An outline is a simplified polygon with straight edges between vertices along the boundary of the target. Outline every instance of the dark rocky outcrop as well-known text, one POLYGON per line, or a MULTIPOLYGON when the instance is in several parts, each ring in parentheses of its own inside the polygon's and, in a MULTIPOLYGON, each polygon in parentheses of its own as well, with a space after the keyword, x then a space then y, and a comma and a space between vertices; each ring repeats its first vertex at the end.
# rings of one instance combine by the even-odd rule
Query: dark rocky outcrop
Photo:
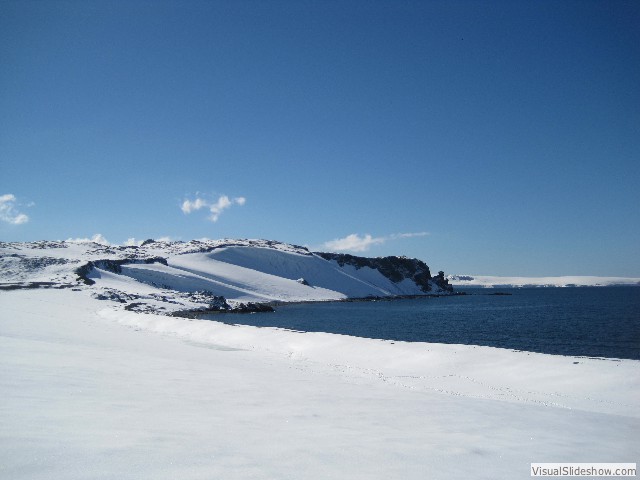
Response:
POLYGON ((434 277, 432 277, 432 282, 442 289, 442 290, 452 292, 453 290, 453 286, 449 284, 449 280, 445 277, 445 275, 443 271, 439 271, 438 273, 439 274, 434 277))
POLYGON ((445 291, 452 292, 453 288, 444 277, 444 273, 440 271, 437 277, 432 277, 428 266, 420 260, 401 256, 394 256, 370 258, 351 255, 347 254, 316 252, 317 255, 327 260, 331 260, 335 261, 342 267, 345 265, 352 265, 357 269, 365 267, 376 269, 393 282, 398 283, 407 278, 411 279, 420 287, 423 292, 427 293, 431 293, 431 281, 445 291))
POLYGON ((207 302, 207 307, 189 310, 174 311, 168 314, 171 316, 196 319, 208 314, 217 313, 251 313, 274 312, 275 310, 271 304, 254 302, 240 303, 233 306, 229 305, 224 296, 215 296, 207 292, 197 292, 188 295, 191 300, 200 301, 204 298, 207 302))
POLYGON ((74 287, 76 285, 68 284, 64 284, 56 282, 37 281, 35 282, 4 283, 0 284, 0 290, 7 290, 5 291, 16 290, 29 289, 48 288, 61 289, 74 287))
POLYGON ((270 304, 260 303, 249 302, 245 303, 241 303, 231 310, 231 313, 247 313, 270 312, 275 312, 274 308, 270 304))
POLYGON ((230 311, 232 308, 227 302, 224 296, 216 295, 208 291, 198 291, 185 294, 189 300, 193 302, 202 303, 207 305, 206 310, 212 312, 219 312, 230 311))

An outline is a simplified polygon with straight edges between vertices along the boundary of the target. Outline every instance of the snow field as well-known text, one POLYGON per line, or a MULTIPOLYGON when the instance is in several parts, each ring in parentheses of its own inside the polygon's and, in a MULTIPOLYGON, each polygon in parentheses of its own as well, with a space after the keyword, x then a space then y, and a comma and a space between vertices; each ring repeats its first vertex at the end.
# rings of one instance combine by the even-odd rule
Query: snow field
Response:
POLYGON ((131 313, 91 298, 88 291, 38 290, 0 292, 0 392, 0 479, 112 479, 227 478, 231 479, 342 478, 369 479, 530 478, 530 462, 633 462, 640 450, 638 412, 640 362, 586 359, 452 345, 395 343, 325 334, 312 334, 131 313))

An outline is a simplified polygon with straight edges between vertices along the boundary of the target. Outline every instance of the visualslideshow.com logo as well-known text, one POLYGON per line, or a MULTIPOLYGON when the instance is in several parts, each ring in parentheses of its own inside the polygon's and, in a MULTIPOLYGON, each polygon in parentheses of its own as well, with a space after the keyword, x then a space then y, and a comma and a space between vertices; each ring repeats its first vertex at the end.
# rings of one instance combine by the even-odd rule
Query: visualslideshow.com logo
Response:
POLYGON ((579 477, 636 477, 636 463, 531 463, 531 477, 579 477))

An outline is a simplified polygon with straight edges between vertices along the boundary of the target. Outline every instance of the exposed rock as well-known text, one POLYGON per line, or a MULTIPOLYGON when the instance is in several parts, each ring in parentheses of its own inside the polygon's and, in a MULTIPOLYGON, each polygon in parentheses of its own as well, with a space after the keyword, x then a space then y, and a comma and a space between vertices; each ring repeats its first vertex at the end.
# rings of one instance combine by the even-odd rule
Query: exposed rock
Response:
POLYGON ((67 248, 66 242, 62 241, 46 241, 42 241, 26 242, 0 242, 0 248, 24 249, 46 249, 63 248, 67 248))
POLYGON ((198 303, 206 304, 206 310, 211 311, 231 311, 232 307, 228 304, 224 296, 219 296, 212 293, 208 291, 197 291, 192 293, 187 294, 187 298, 191 301, 198 303))
POLYGON ((0 284, 0 290, 4 290, 8 291, 13 290, 31 289, 46 288, 53 288, 58 289, 69 288, 74 287, 74 285, 57 283, 58 282, 49 282, 43 281, 41 282, 32 282, 10 283, 6 283, 0 284))
POLYGON ((246 302, 248 303, 241 303, 233 308, 232 313, 246 313, 269 312, 275 312, 274 308, 270 305, 262 303, 246 302))
POLYGON ((432 278, 433 284, 434 283, 441 289, 445 291, 452 292, 453 290, 453 286, 449 284, 449 280, 445 277, 445 275, 443 271, 439 271, 437 276, 436 274, 436 276, 432 278))
POLYGON ((394 256, 371 258, 355 256, 348 254, 329 253, 319 252, 315 253, 324 259, 336 261, 342 267, 345 265, 352 265, 357 269, 365 267, 375 269, 395 283, 398 283, 407 278, 412 280, 420 287, 423 292, 427 293, 431 292, 431 281, 441 289, 449 292, 453 291, 453 288, 444 277, 444 272, 439 272, 442 274, 432 278, 429 268, 425 263, 417 259, 413 259, 403 256, 394 256))
POLYGON ((99 300, 108 300, 117 302, 122 303, 127 303, 128 301, 135 300, 140 298, 140 296, 135 294, 130 294, 114 289, 106 289, 101 292, 99 292, 92 294, 92 297, 99 300))
POLYGON ((139 302, 137 303, 131 303, 125 306, 125 310, 140 313, 154 313, 158 314, 158 313, 162 314, 163 307, 155 307, 151 305, 144 303, 139 302))

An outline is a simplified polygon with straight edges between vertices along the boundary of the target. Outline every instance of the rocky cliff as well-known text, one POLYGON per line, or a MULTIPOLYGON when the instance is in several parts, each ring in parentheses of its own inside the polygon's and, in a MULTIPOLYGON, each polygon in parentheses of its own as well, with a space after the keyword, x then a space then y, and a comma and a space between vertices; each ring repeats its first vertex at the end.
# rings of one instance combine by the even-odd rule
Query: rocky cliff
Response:
POLYGON ((414 258, 410 258, 403 256, 392 256, 371 258, 355 256, 348 254, 317 252, 316 254, 327 260, 334 261, 340 266, 349 265, 353 266, 357 269, 367 267, 378 270, 382 274, 393 282, 398 283, 406 279, 412 280, 415 284, 419 286, 424 293, 433 293, 435 283, 436 288, 446 292, 452 292, 453 288, 444 276, 444 272, 439 272, 438 276, 432 277, 428 266, 422 261, 414 258))

